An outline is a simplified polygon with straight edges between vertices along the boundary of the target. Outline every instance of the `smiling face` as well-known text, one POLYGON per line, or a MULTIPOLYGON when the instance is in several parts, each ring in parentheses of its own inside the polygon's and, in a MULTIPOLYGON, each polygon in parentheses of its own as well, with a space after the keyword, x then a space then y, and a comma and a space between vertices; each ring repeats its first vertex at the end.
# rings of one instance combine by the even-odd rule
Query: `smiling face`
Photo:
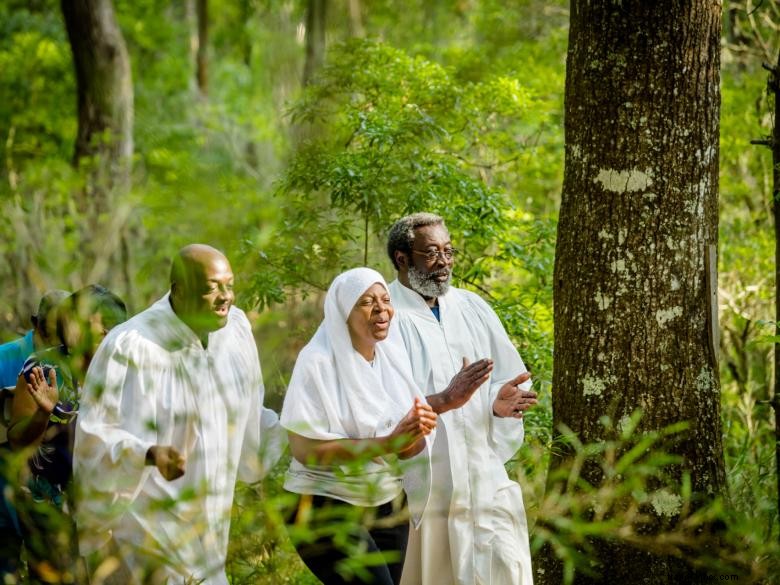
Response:
POLYGON ((370 347, 373 354, 373 346, 387 337, 394 312, 387 289, 381 283, 375 283, 360 296, 350 312, 347 323, 353 347, 362 354, 370 347))
POLYGON ((226 325, 230 308, 235 300, 233 289, 234 277, 228 260, 218 251, 207 246, 192 246, 185 249, 180 256, 180 265, 172 271, 171 295, 174 310, 180 318, 198 334, 216 331, 226 325))

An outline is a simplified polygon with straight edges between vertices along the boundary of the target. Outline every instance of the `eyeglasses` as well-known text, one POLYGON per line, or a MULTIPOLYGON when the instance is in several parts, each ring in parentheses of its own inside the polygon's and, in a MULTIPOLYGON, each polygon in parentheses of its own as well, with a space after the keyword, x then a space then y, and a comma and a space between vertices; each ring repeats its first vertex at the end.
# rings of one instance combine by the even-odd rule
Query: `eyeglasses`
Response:
POLYGON ((412 249, 411 252, 425 258, 427 262, 431 263, 436 261, 440 257, 446 261, 450 261, 459 254, 459 250, 452 248, 448 248, 443 250, 435 250, 421 251, 412 249))

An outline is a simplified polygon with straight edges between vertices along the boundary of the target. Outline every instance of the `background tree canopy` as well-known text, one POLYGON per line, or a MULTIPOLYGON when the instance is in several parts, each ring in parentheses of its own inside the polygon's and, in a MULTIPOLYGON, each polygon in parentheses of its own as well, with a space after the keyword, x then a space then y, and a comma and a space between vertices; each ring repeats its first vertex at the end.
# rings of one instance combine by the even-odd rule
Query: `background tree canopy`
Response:
MULTIPOLYGON (((133 106, 131 178, 126 186, 98 184, 111 197, 108 209, 95 205, 97 156, 78 154, 79 113, 73 55, 60 5, 52 0, 7 0, 0 5, 0 181, 0 277, 5 285, 0 302, 0 337, 4 341, 23 332, 42 291, 53 287, 73 289, 95 280, 116 290, 136 313, 166 292, 170 256, 182 245, 199 240, 227 251, 236 271, 240 303, 253 319, 271 407, 279 407, 295 356, 320 322, 322 294, 335 273, 365 263, 392 277, 392 267, 384 253, 384 235, 395 217, 421 209, 443 214, 461 254, 455 269, 456 284, 479 292, 495 307, 533 374, 542 404, 526 417, 527 444, 511 468, 524 487, 534 549, 551 542, 572 577, 575 567, 588 567, 586 536, 617 537, 621 525, 596 514, 574 492, 553 497, 545 489, 549 453, 562 447, 552 441, 553 260, 564 167, 563 106, 570 5, 562 0, 411 0, 402 4, 385 0, 114 0, 113 5, 129 58, 133 106)), ((774 286, 771 157, 749 141, 771 133, 773 119, 761 63, 778 61, 780 13, 777 3, 731 0, 724 4, 721 55, 720 218, 719 236, 720 365, 723 434, 730 499, 725 514, 733 556, 721 559, 728 571, 756 580, 777 575, 778 533, 771 400, 774 286)), ((235 506, 230 573, 235 582, 309 582, 286 538, 271 496, 283 498, 275 478, 246 490, 235 506)), ((606 502, 661 497, 643 481, 675 461, 664 456, 665 429, 644 437, 632 435, 633 423, 613 442, 574 450, 582 457, 613 458, 614 469, 636 468, 639 477, 595 488, 585 496, 606 502), (620 462, 625 445, 645 455, 620 462)), ((91 138, 95 148, 114 139, 108 130, 91 138)))

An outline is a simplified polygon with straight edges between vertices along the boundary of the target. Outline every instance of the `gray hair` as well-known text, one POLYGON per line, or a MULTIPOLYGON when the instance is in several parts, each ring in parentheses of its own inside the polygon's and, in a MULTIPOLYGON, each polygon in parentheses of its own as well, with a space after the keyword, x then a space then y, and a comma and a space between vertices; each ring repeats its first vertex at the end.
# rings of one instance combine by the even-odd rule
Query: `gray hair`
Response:
POLYGON ((433 213, 419 212, 401 218, 395 222, 389 230, 387 244, 387 252, 390 259, 396 269, 400 268, 395 259, 395 252, 400 251, 410 255, 414 239, 414 230, 431 225, 440 225, 446 230, 443 218, 433 213))

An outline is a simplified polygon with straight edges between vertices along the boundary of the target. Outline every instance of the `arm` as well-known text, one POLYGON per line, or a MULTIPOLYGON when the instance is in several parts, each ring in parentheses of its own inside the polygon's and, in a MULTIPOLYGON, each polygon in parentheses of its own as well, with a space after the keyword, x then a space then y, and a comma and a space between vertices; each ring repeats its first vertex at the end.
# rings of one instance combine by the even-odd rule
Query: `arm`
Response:
POLYGON ((288 433, 291 451, 296 460, 303 464, 328 465, 345 463, 361 459, 367 459, 396 454, 402 459, 413 457, 425 447, 425 437, 435 428, 437 416, 431 407, 416 397, 414 405, 389 435, 382 437, 359 439, 341 439, 323 440, 311 439, 290 431, 288 433))
MULTIPOLYGON (((156 428, 156 405, 154 384, 144 376, 137 365, 142 356, 133 355, 109 336, 99 349, 92 361, 81 394, 74 449, 74 471, 85 489, 92 493, 109 495, 134 491, 148 465, 157 465, 155 452, 150 453, 150 447, 161 447, 156 428)), ((167 452, 169 456, 175 459, 174 453, 167 452)))
POLYGON ((50 370, 48 384, 40 367, 36 367, 32 370, 30 383, 26 382, 22 374, 18 378, 12 408, 11 420, 8 429, 8 438, 13 448, 18 449, 31 445, 36 445, 40 443, 48 426, 49 418, 57 402, 58 394, 55 370, 50 370))

